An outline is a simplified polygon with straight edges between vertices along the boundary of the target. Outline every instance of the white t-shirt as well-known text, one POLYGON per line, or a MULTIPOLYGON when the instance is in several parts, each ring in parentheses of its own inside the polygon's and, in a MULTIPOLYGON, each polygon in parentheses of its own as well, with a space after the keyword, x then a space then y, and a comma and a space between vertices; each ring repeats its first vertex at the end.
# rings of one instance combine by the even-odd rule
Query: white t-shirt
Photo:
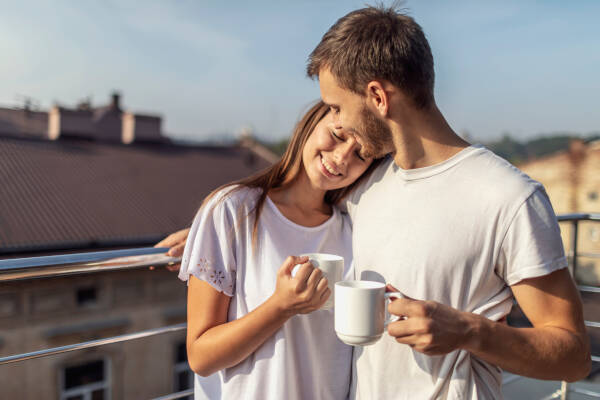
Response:
MULTIPOLYGON (((567 266, 559 230, 555 215, 542 185, 532 180, 507 162, 481 146, 470 146, 443 163, 419 169, 401 170, 390 157, 351 195, 346 204, 353 223, 353 251, 356 278, 384 281, 390 283, 411 298, 436 301, 460 310, 479 314, 496 321, 509 313, 513 299, 509 286, 527 278, 542 276, 567 266)), ((465 351, 455 351, 443 356, 428 356, 415 351, 386 334, 374 345, 354 349, 354 369, 351 396, 362 399, 501 399, 501 370, 465 351)))
MULTIPOLYGON (((229 189, 220 192, 196 217, 190 231, 184 253, 179 278, 186 281, 192 275, 211 284, 216 289, 231 297, 228 315, 228 322, 240 318, 259 306, 274 293, 276 282, 276 273, 287 256, 319 252, 339 255, 345 258, 344 279, 352 279, 351 228, 348 217, 334 207, 332 217, 317 227, 305 227, 288 220, 268 197, 259 219, 257 251, 252 250, 253 217, 249 218, 259 194, 259 189, 243 188, 225 196, 223 201, 218 201, 229 189)), ((196 399, 346 399, 349 393, 352 361, 352 348, 342 343, 334 333, 333 310, 318 310, 310 314, 294 316, 252 354, 238 365, 223 370, 206 378, 196 375, 195 384, 196 399)))

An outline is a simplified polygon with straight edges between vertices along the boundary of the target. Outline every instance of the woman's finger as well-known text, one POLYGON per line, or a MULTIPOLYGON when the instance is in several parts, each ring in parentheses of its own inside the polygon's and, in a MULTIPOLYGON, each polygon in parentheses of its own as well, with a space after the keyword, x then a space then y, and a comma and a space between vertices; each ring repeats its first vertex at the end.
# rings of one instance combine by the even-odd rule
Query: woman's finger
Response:
POLYGON ((183 254, 185 246, 185 242, 181 242, 181 243, 176 245, 172 247, 168 250, 167 255, 171 257, 181 257, 183 254))
POLYGON ((281 266, 278 272, 278 274, 280 273, 291 277, 293 268, 300 263, 305 261, 306 257, 288 256, 284 261, 281 266))
POLYGON ((317 288, 317 287, 322 280, 327 280, 323 278, 323 273, 320 269, 316 268, 314 268, 307 280, 307 288, 309 288, 316 292, 317 288))
POLYGON ((298 285, 297 287, 298 291, 302 291, 306 289, 307 285, 307 281, 310 276, 312 272, 315 268, 310 262, 306 262, 301 264, 293 279, 297 281, 298 285))
POLYGON ((325 293, 331 293, 331 291, 328 286, 328 282, 327 278, 323 277, 319 282, 317 288, 317 294, 322 301, 326 300, 330 296, 328 295, 324 298, 325 293))

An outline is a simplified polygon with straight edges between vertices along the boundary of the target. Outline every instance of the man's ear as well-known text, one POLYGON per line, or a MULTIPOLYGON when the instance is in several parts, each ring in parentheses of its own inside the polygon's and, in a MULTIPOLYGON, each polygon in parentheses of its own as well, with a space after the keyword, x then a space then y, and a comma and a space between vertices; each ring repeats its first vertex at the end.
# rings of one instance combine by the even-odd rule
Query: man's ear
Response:
POLYGON ((389 110, 389 93, 385 89, 381 81, 370 81, 367 86, 366 100, 367 104, 383 118, 387 117, 389 110))

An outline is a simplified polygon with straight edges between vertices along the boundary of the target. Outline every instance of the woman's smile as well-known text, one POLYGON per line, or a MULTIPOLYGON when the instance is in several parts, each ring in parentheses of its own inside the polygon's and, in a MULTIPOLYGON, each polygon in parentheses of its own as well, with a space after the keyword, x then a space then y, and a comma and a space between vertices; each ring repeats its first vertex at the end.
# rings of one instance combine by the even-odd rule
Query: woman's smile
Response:
POLYGON ((321 172, 325 174, 326 176, 330 178, 334 178, 342 175, 335 166, 335 164, 329 162, 324 158, 322 154, 320 156, 321 167, 321 172))

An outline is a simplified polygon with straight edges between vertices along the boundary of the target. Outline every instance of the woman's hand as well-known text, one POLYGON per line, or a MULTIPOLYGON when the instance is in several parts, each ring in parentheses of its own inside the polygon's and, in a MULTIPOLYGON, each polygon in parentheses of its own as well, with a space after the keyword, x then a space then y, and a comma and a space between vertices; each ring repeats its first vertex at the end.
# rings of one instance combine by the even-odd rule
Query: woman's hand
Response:
POLYGON ((321 307, 330 295, 330 291, 321 271, 308 262, 308 257, 295 257, 289 256, 277 272, 277 279, 275 292, 264 303, 240 318, 227 322, 230 297, 213 288, 210 284, 191 276, 188 291, 188 317, 187 338, 188 358, 190 365, 195 372, 203 376, 207 376, 219 370, 236 365, 247 358, 260 346, 283 326, 287 320, 297 314, 307 314, 321 307), (293 277, 292 270, 296 265, 300 265, 293 277))
POLYGON ((327 284, 327 279, 323 277, 322 271, 312 265, 306 256, 300 257, 289 256, 284 262, 277 273, 277 280, 275 292, 271 297, 275 302, 283 313, 290 317, 297 314, 307 314, 320 308, 330 296, 331 292, 327 284), (294 276, 292 276, 292 269, 298 264, 301 264, 294 276))
MULTIPOLYGON (((190 229, 191 228, 186 228, 171 234, 161 241, 157 243, 154 247, 168 247, 169 249, 166 254, 171 257, 181 257, 183 253, 186 242, 190 229)), ((168 271, 178 271, 181 266, 180 262, 172 265, 167 266, 168 271)), ((152 266, 151 269, 155 269, 152 266)))

